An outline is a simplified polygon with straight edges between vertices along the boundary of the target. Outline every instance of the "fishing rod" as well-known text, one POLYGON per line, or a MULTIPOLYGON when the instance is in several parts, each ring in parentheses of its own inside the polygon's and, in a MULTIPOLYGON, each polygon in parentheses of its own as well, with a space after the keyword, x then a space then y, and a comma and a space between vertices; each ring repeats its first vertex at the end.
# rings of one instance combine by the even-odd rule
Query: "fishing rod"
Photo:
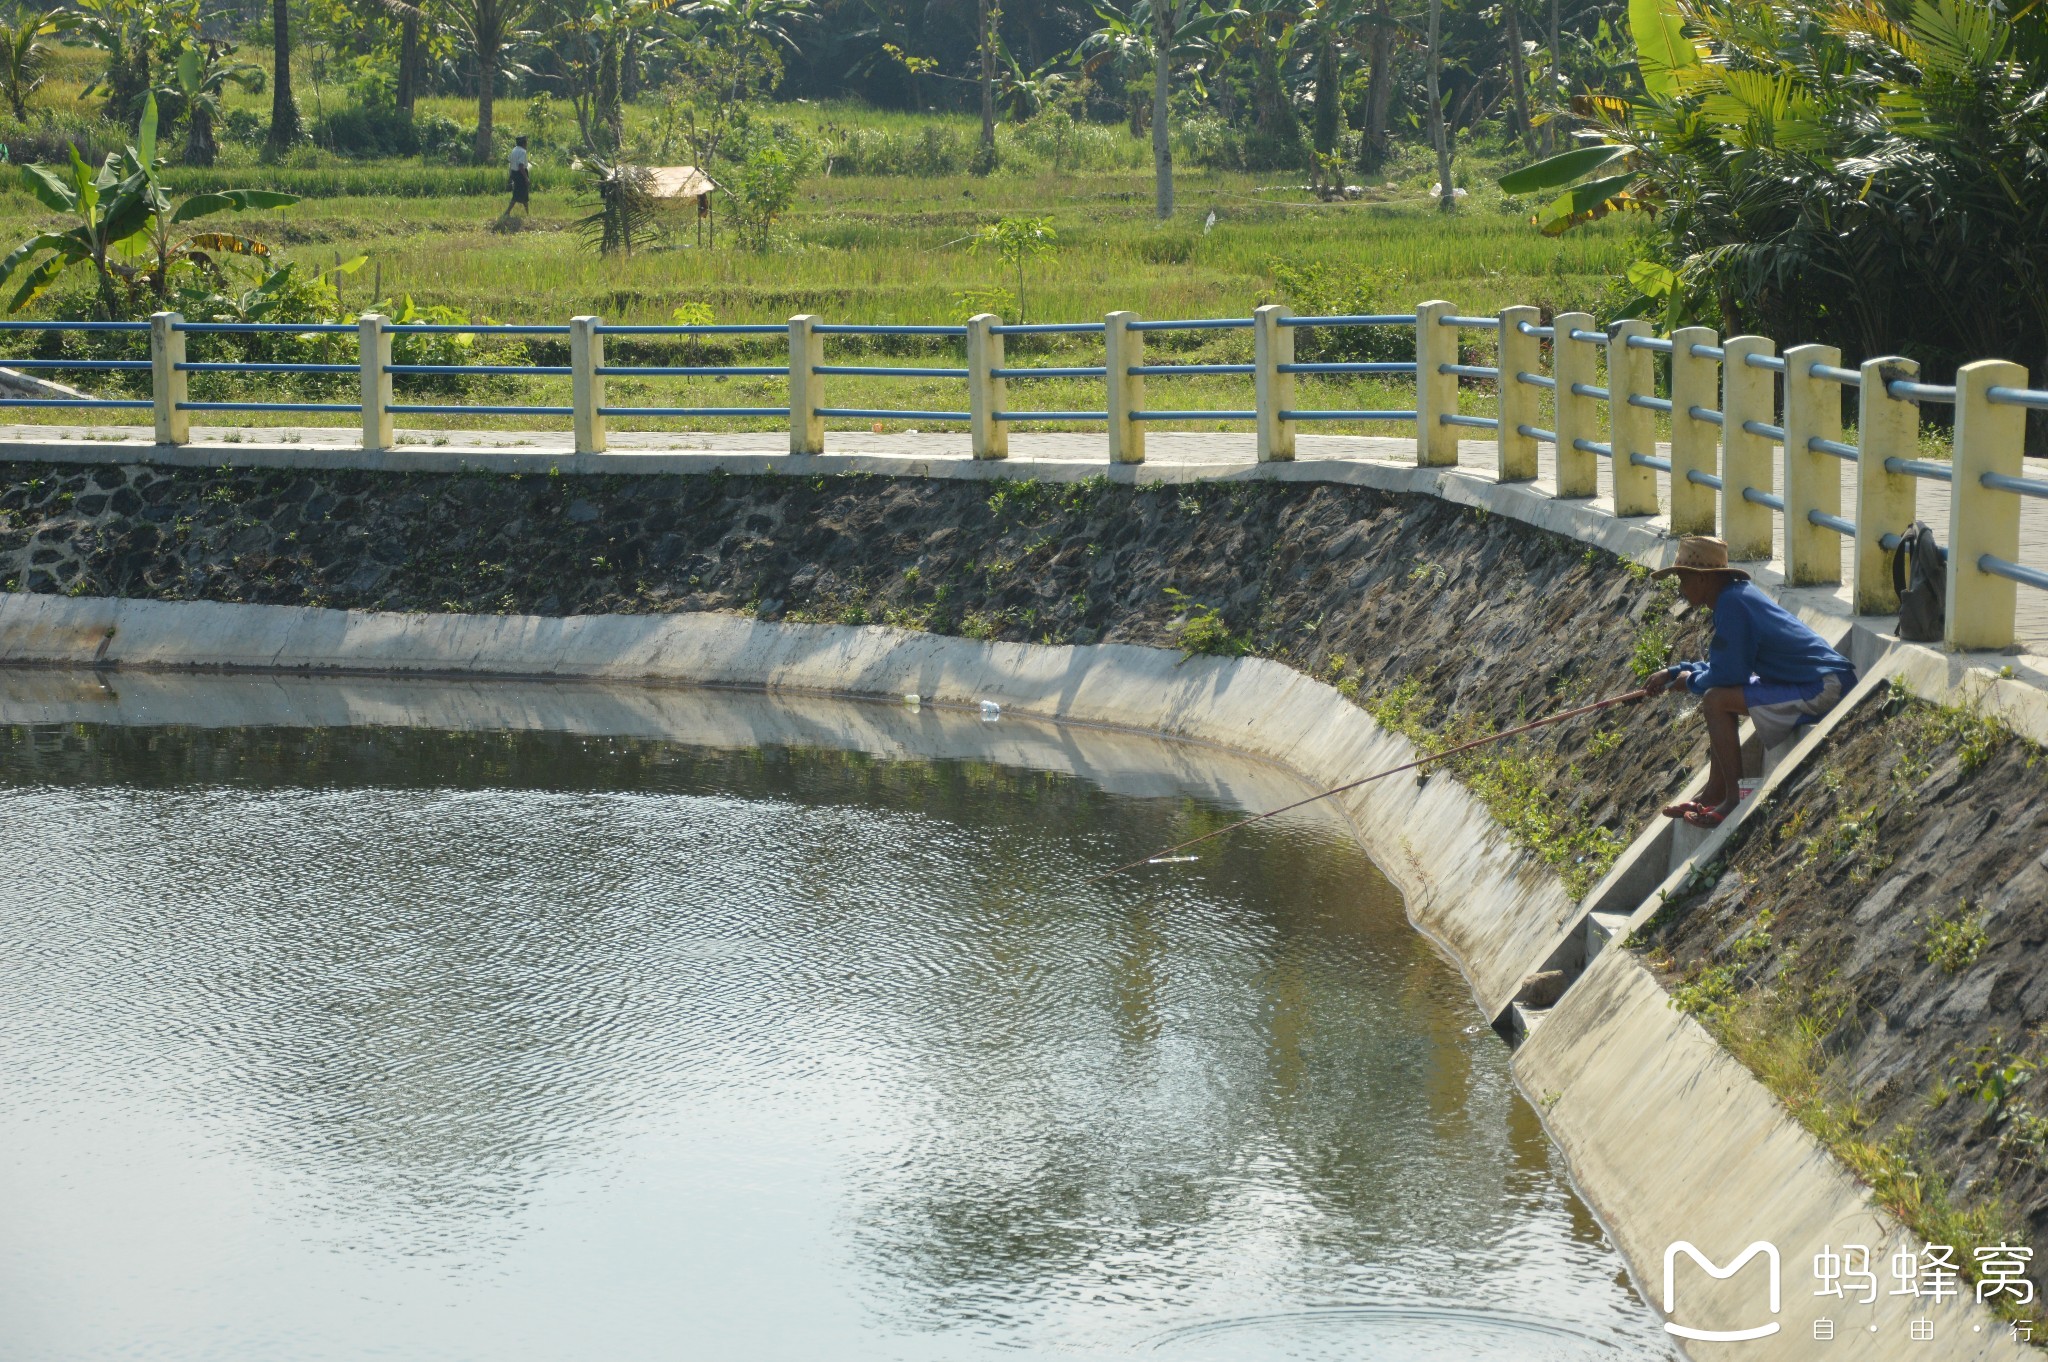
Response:
POLYGON ((1651 693, 1646 687, 1562 712, 1456 746, 1358 779, 1242 820, 1163 849, 1150 855, 1089 877, 1083 883, 1090 884, 1119 875, 1144 865, 1166 863, 1168 858, 1190 860, 1194 857, 1179 858, 1176 854, 1190 847, 1284 813, 1349 791, 1371 782, 1460 754, 1467 751, 1570 719, 1650 697, 1651 693))

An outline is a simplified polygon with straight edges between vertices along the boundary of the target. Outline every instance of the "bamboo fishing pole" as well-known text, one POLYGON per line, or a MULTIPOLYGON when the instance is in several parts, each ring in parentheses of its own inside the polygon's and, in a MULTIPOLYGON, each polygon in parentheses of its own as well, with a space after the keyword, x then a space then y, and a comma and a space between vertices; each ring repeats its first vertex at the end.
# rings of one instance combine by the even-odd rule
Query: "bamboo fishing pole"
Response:
POLYGON ((1247 818, 1163 849, 1150 855, 1089 877, 1082 883, 1093 883, 1119 875, 1144 865, 1158 863, 1190 847, 1284 813, 1349 791, 1371 782, 1460 754, 1467 751, 1570 719, 1650 697, 1651 693, 1646 687, 1568 710, 1497 733, 1470 741, 1364 777, 1247 818))

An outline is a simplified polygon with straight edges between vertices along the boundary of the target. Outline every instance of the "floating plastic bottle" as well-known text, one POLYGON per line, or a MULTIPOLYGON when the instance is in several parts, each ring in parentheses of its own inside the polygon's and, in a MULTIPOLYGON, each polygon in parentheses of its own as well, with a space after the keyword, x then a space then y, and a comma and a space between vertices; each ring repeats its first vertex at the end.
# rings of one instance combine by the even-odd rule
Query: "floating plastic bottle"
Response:
POLYGON ((1001 707, 997 702, 989 700, 981 700, 979 707, 980 717, 985 721, 995 721, 999 719, 1001 714, 1001 707))
POLYGON ((916 691, 902 694, 902 703, 913 710, 921 708, 921 697, 916 691))

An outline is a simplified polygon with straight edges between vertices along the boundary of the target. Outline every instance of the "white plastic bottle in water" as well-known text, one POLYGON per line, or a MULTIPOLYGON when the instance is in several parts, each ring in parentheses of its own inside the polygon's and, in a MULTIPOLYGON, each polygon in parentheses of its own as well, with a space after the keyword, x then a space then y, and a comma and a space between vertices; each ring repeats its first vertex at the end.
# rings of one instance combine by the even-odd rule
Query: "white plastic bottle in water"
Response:
POLYGON ((981 700, 979 708, 980 717, 985 721, 995 721, 1000 718, 1001 708, 997 702, 989 700, 981 700))

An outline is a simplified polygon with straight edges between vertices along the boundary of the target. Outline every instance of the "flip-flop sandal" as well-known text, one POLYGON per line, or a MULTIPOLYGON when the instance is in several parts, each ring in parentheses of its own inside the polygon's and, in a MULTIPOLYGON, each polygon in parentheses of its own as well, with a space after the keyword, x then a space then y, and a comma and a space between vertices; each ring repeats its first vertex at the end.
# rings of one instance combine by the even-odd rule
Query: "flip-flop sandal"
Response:
POLYGON ((1676 819, 1683 818, 1692 811, 1711 807, 1702 801, 1692 800, 1677 803, 1664 807, 1661 811, 1663 816, 1676 819))
POLYGON ((1682 816, 1685 822, 1692 826, 1707 829, 1716 828, 1722 824, 1726 816, 1722 811, 1716 808, 1696 807, 1686 811, 1682 816))

